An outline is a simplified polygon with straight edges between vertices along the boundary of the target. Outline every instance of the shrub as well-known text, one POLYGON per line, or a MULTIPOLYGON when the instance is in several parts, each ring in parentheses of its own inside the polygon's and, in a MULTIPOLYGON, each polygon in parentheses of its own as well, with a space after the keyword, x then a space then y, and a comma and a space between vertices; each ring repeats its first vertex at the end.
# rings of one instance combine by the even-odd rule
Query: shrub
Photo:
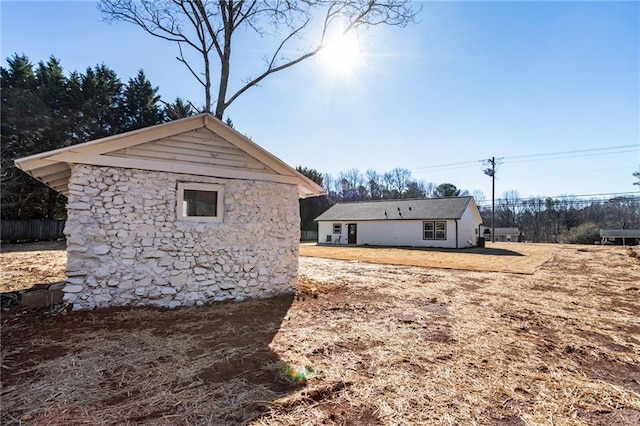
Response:
POLYGON ((585 223, 570 229, 566 236, 566 242, 574 244, 592 244, 596 241, 600 241, 600 230, 598 226, 594 223, 585 223))

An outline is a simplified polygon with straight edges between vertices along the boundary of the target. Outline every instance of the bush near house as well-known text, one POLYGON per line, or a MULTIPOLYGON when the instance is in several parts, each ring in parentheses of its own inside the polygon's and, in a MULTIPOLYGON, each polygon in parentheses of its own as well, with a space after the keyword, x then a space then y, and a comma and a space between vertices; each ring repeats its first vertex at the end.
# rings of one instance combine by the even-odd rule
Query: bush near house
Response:
POLYGON ((596 224, 592 223, 585 223, 570 229, 565 238, 567 243, 576 244, 592 244, 595 242, 600 240, 600 228, 596 224))

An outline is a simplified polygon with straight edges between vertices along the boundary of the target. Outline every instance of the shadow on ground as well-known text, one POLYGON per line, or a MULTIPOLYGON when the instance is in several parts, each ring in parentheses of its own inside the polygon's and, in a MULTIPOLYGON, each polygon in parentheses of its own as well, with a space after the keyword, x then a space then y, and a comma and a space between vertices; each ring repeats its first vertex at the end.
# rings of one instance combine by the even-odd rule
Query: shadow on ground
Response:
MULTIPOLYGON (((377 249, 392 249, 394 248, 406 250, 430 252, 447 253, 454 253, 473 254, 497 256, 525 256, 518 252, 511 250, 499 248, 479 247, 457 249, 447 248, 436 248, 400 246, 341 246, 344 247, 360 247, 374 250, 377 249)), ((340 245, 335 247, 341 247, 340 245)))
POLYGON ((62 239, 61 240, 51 241, 32 242, 24 243, 6 243, 4 242, 0 244, 0 252, 4 253, 15 252, 24 252, 47 251, 66 250, 66 240, 62 239))
POLYGON ((45 318, 42 312, 36 314, 16 308, 2 316, 2 424, 17 424, 29 420, 45 424, 51 420, 58 423, 99 422, 108 418, 114 423, 193 424, 230 424, 243 423, 260 416, 273 400, 284 396, 304 386, 287 377, 283 372, 287 366, 269 346, 280 327, 293 301, 293 295, 268 299, 172 310, 141 308, 116 308, 77 312, 56 318, 45 318))

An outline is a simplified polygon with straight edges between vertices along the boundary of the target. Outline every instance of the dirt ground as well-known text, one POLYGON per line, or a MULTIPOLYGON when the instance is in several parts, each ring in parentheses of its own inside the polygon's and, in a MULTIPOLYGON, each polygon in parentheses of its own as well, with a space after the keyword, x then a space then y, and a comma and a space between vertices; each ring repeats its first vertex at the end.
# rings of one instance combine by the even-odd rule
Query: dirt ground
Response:
POLYGON ((46 425, 111 424, 392 425, 407 424, 482 425, 636 425, 640 423, 640 262, 622 247, 556 246, 549 259, 531 274, 456 270, 301 257, 298 291, 295 296, 172 310, 121 308, 47 316, 44 311, 29 312, 14 308, 2 312, 1 423, 46 425), (292 370, 302 372, 296 381, 292 370))
POLYGON ((484 248, 448 249, 422 248, 397 248, 352 246, 318 245, 314 243, 305 243, 300 245, 300 256, 315 257, 332 259, 353 260, 377 264, 385 264, 428 267, 435 268, 473 270, 472 271, 502 272, 532 274, 542 264, 547 261, 558 248, 556 244, 492 243, 488 242, 484 248))
POLYGON ((66 257, 64 241, 55 241, 53 242, 41 242, 25 244, 3 244, 0 250, 0 292, 15 291, 29 288, 36 284, 49 284, 65 280, 66 257))

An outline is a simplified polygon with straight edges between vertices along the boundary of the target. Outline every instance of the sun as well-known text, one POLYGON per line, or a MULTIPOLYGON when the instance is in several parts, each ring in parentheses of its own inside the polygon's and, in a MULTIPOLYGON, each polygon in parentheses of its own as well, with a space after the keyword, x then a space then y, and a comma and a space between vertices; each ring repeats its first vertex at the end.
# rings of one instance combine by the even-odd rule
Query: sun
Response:
POLYGON ((340 74, 345 74, 353 72, 363 61, 363 53, 361 49, 359 41, 355 34, 348 34, 335 38, 326 44, 321 53, 322 60, 327 68, 331 71, 340 74))

